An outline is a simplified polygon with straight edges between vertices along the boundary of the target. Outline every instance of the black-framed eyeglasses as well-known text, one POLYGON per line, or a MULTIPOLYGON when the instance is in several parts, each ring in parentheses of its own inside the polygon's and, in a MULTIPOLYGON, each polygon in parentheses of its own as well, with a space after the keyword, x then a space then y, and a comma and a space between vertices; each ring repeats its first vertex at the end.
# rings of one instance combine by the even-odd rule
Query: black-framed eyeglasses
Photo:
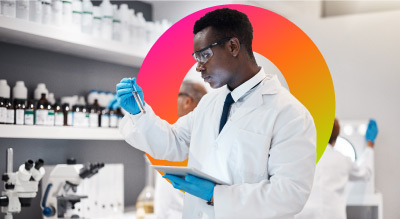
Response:
POLYGON ((194 52, 192 55, 196 61, 197 62, 203 64, 205 64, 213 55, 211 48, 223 43, 230 40, 233 37, 227 37, 211 44, 204 48, 194 52))

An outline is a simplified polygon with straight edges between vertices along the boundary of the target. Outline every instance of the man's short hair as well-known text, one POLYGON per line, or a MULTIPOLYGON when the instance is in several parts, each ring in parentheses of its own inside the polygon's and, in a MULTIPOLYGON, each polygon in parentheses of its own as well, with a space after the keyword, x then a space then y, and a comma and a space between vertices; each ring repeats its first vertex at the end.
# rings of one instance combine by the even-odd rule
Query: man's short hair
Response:
POLYGON ((190 80, 184 80, 181 85, 181 88, 185 89, 185 90, 193 99, 197 104, 201 99, 207 92, 203 85, 201 83, 192 81, 190 80))
POLYGON ((247 15, 243 13, 236 10, 226 8, 222 8, 209 12, 202 17, 196 21, 193 29, 193 33, 196 34, 205 28, 212 27, 214 31, 215 37, 214 41, 219 40, 228 37, 237 37, 239 41, 246 49, 251 59, 255 60, 252 49, 253 31, 252 25, 249 20, 247 15))

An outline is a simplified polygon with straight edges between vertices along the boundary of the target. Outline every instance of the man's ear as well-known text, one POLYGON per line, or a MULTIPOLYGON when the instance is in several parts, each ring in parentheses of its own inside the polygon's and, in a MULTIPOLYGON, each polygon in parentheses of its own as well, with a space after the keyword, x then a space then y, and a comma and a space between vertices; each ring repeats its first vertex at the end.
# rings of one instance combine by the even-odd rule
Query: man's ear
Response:
POLYGON ((185 97, 184 100, 183 105, 186 110, 188 108, 191 107, 192 99, 189 97, 185 97))
POLYGON ((239 53, 241 46, 240 48, 240 43, 238 39, 235 37, 234 37, 230 39, 228 45, 229 43, 229 49, 232 55, 232 56, 236 57, 239 53))

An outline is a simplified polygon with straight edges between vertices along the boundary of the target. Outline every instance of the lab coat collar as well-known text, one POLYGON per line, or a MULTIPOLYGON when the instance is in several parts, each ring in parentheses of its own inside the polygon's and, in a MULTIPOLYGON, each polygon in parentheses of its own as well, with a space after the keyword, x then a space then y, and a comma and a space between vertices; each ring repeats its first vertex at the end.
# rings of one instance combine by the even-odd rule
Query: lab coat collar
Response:
MULTIPOLYGON (((260 75, 264 78, 259 86, 256 87, 254 93, 250 94, 245 104, 236 111, 228 121, 218 137, 219 138, 225 133, 229 130, 233 123, 234 123, 242 117, 250 113, 264 104, 263 95, 272 95, 277 94, 281 85, 276 75, 268 74, 264 73, 262 68, 258 74, 249 80, 251 80, 255 77, 260 75)), ((261 81, 253 80, 258 82, 254 83, 256 84, 261 81)))
MULTIPOLYGON (((250 90, 254 87, 266 77, 266 75, 263 69, 263 67, 261 67, 259 72, 251 78, 239 86, 231 92, 232 97, 235 102, 236 102, 250 90)), ((226 87, 227 89, 229 88, 227 87, 226 87)))

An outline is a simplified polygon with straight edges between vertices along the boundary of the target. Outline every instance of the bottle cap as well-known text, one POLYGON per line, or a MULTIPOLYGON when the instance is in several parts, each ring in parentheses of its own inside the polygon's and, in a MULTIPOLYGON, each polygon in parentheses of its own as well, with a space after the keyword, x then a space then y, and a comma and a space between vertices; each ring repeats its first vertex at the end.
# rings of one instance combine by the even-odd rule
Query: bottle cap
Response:
POLYGON ((16 99, 22 99, 26 100, 28 95, 28 91, 26 87, 25 86, 24 81, 17 81, 16 84, 13 89, 13 98, 16 99))
POLYGON ((10 88, 7 83, 7 80, 3 79, 1 80, 0 81, 0 97, 6 98, 9 99, 10 97, 10 88))

